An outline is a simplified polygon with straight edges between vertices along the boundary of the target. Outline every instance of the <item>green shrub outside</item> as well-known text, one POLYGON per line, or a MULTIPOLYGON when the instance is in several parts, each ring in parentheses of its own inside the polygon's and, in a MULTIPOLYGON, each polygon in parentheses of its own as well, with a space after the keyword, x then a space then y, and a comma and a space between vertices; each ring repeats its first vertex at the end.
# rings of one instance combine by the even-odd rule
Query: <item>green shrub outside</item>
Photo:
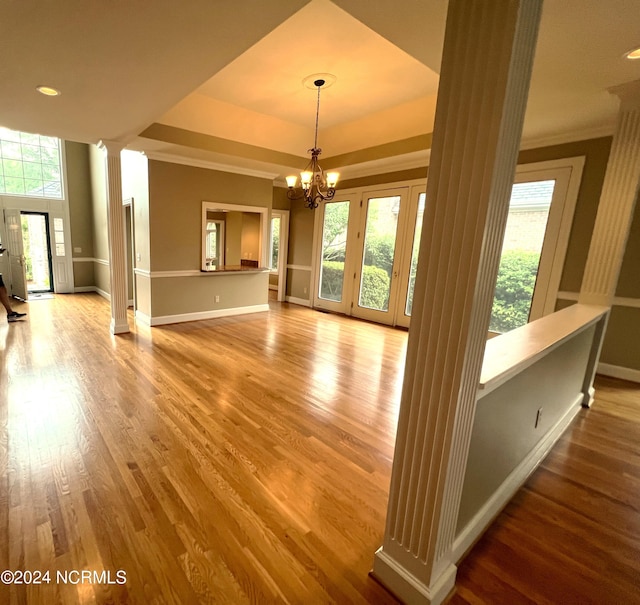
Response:
POLYGON ((326 300, 339 301, 342 299, 342 293, 344 270, 344 262, 336 261, 331 261, 325 260, 322 264, 321 282, 320 289, 320 297, 326 300))
POLYGON ((511 250, 503 253, 498 274, 490 324, 490 330, 498 332, 506 332, 526 324, 529 317, 531 303, 535 286, 539 262, 540 253, 520 250, 511 250))
POLYGON ((364 265, 363 270, 362 281, 359 304, 363 307, 374 309, 388 311, 390 278, 386 271, 378 267, 364 265))
MULTIPOLYGON (((363 267, 362 284, 360 295, 360 306, 369 308, 387 310, 388 306, 389 286, 389 275, 382 269, 371 266, 363 267)), ((336 261, 324 261, 322 265, 321 285, 320 290, 321 297, 326 300, 341 301, 342 293, 344 270, 344 263, 336 261)))

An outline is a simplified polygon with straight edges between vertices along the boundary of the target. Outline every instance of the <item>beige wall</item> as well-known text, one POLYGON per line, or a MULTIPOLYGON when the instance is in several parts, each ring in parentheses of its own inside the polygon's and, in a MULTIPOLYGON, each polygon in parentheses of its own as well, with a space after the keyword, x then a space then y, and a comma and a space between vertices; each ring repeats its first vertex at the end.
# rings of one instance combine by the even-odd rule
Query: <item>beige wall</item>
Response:
MULTIPOLYGON (((254 213, 248 213, 242 213, 241 255, 241 259, 260 260, 260 253, 261 233, 260 229, 261 223, 261 215, 254 213)), ((263 260, 264 264, 266 264, 266 259, 263 260)))
POLYGON ((158 161, 149 160, 149 230, 151 274, 150 305, 150 317, 182 315, 239 307, 249 307, 266 303, 268 299, 268 274, 222 275, 154 277, 154 273, 165 272, 200 271, 202 236, 202 201, 271 208, 274 187, 271 180, 158 161), (214 302, 217 295, 220 302, 214 302))
POLYGON ((311 300, 311 271, 288 269, 287 272, 286 296, 306 300, 311 300))
POLYGON ((153 318, 215 311, 268 304, 268 273, 251 273, 249 274, 205 274, 195 277, 156 278, 152 280, 152 294, 151 305, 153 318), (220 300, 215 302, 216 295, 220 300), (184 296, 185 291, 189 296, 184 296))
POLYGON ((201 265, 201 235, 202 201, 272 208, 272 184, 271 180, 158 161, 149 160, 149 171, 151 271, 199 270, 201 265))
POLYGON ((242 213, 238 212, 228 212, 225 221, 225 265, 234 266, 240 265, 240 261, 242 257, 242 230, 243 226, 242 213))

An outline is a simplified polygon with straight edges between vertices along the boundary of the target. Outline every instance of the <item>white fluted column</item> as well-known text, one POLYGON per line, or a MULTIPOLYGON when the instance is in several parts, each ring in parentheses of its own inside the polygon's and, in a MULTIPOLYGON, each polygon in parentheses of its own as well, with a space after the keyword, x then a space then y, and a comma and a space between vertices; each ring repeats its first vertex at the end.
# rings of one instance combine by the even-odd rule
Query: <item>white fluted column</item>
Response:
POLYGON ((610 89, 610 92, 619 96, 621 104, 602 190, 579 298, 580 303, 612 306, 640 185, 640 80, 610 89))
POLYGON ((100 141, 99 148, 103 151, 105 160, 105 171, 107 183, 107 205, 110 277, 111 317, 110 330, 112 334, 128 333, 130 329, 128 322, 127 307, 126 260, 125 244, 121 170, 121 152, 124 144, 110 141, 100 141))
POLYGON ((418 268, 384 542, 375 557, 373 575, 406 603, 440 604, 454 586, 456 570, 452 550, 476 401, 477 390, 523 120, 542 4, 541 0, 450 0, 447 22, 418 268))

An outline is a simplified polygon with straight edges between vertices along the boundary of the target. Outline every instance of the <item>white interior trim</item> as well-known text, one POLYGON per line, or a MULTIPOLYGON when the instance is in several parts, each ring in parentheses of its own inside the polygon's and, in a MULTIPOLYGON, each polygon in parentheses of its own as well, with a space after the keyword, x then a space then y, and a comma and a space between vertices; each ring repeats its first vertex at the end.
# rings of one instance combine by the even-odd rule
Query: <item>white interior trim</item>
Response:
POLYGON ((299 305, 311 308, 312 307, 311 302, 310 300, 290 296, 286 296, 285 301, 290 303, 299 305))
POLYGON ((621 379, 633 382, 640 383, 640 370, 613 365, 605 363, 599 363, 597 367, 597 373, 603 375, 621 379))
POLYGON ((195 321, 240 315, 261 312, 269 311, 269 304, 261 304, 249 306, 207 311, 173 315, 151 317, 149 325, 154 326, 195 321))
POLYGON ((273 180, 279 176, 279 173, 263 171, 244 167, 225 164, 202 159, 190 158, 184 156, 154 151, 144 151, 145 155, 150 159, 160 161, 202 168, 224 172, 273 180))

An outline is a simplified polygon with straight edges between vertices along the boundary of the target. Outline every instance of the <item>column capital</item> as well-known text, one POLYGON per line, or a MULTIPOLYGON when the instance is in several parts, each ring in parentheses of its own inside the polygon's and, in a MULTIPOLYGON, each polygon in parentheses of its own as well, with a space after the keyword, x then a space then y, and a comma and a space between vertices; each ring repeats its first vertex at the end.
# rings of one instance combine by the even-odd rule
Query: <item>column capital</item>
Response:
POLYGON ((125 148, 126 144, 120 141, 115 141, 103 139, 97 143, 98 148, 109 155, 117 156, 119 157, 121 151, 125 148))
POLYGON ((640 80, 636 80, 608 88, 608 92, 617 96, 618 96, 621 102, 621 110, 627 110, 640 109, 640 80))

